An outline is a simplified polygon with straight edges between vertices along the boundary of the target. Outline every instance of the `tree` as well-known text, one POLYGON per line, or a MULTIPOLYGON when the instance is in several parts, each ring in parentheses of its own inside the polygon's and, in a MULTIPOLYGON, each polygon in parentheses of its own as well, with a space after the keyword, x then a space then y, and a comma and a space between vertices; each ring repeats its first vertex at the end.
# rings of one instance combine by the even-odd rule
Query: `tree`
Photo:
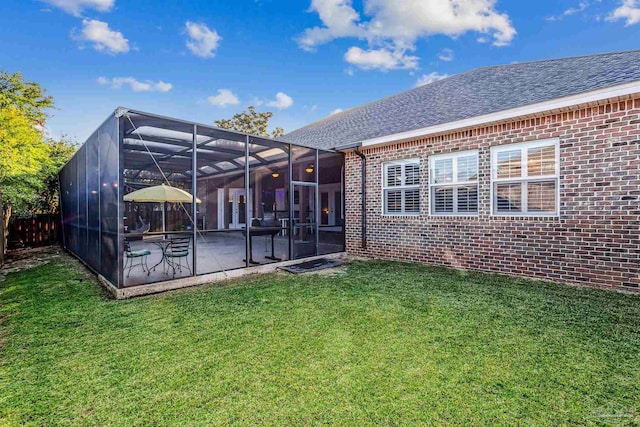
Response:
POLYGON ((25 81, 20 73, 11 74, 5 71, 0 71, 0 186, 10 179, 14 179, 18 176, 37 172, 46 154, 47 148, 44 142, 44 138, 41 130, 47 117, 46 109, 54 107, 52 97, 46 95, 45 91, 38 83, 25 81))
POLYGON ((59 213, 59 192, 58 173, 64 164, 68 162, 77 150, 76 144, 64 137, 59 140, 50 139, 45 142, 49 148, 47 161, 43 164, 39 174, 40 181, 42 182, 42 187, 37 202, 31 209, 32 212, 38 212, 59 213))
MULTIPOLYGON (((3 218, 6 234, 8 230, 8 225, 14 207, 22 207, 34 202, 37 192, 42 189, 37 179, 37 175, 48 158, 48 147, 44 142, 42 134, 27 117, 16 106, 9 105, 0 109, 0 189, 3 201, 3 218)), ((0 93, 0 99, 4 98, 0 93)))
MULTIPOLYGON (((37 144, 29 144, 28 138, 18 139, 22 142, 23 150, 30 152, 23 157, 29 160, 28 165, 24 162, 14 162, 16 168, 10 173, 5 172, 0 180, 0 194, 4 200, 2 212, 5 233, 8 233, 8 227, 12 216, 17 213, 22 214, 48 213, 55 214, 59 212, 59 198, 58 173, 62 166, 72 157, 76 150, 75 144, 65 139, 58 140, 50 139, 43 142, 39 139, 37 144)), ((3 136, 4 124, 0 112, 0 139, 3 143, 0 152, 5 151, 9 142, 15 139, 3 136)), ((27 126, 26 132, 16 132, 17 135, 28 135, 32 130, 33 126, 27 126)))
POLYGON ((46 110, 53 107, 53 100, 40 85, 34 82, 25 81, 21 74, 0 71, 0 191, 3 203, 2 210, 2 219, 5 225, 5 239, 13 209, 27 209, 36 205, 40 195, 44 190, 43 169, 49 164, 51 149, 45 142, 42 130, 48 115, 46 110))
POLYGON ((249 106, 247 111, 235 114, 232 119, 221 119, 215 121, 216 126, 225 129, 233 130, 258 136, 277 138, 284 135, 284 130, 280 127, 276 127, 270 135, 268 128, 269 121, 273 116, 273 112, 257 112, 253 106, 249 106))
MULTIPOLYGON (((30 120, 16 107, 11 105, 0 108, 0 185, 8 179, 21 175, 37 172, 46 155, 46 147, 42 134, 30 120)), ((0 94, 0 102, 5 97, 0 94)))
POLYGON ((36 82, 25 81, 23 77, 20 73, 15 73, 11 74, 5 71, 0 70, 0 109, 4 110, 6 108, 12 106, 18 109, 31 123, 43 126, 48 116, 46 110, 54 107, 53 100, 51 96, 46 95, 46 91, 36 82))

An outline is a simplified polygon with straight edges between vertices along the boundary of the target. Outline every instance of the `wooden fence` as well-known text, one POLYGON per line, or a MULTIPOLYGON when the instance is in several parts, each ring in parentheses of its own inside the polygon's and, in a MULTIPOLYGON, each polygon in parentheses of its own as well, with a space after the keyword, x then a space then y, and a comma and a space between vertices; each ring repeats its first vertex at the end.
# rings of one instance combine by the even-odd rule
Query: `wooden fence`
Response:
POLYGON ((9 228, 9 242, 10 246, 16 246, 39 247, 57 244, 61 236, 60 231, 60 222, 59 215, 45 214, 41 214, 30 218, 17 218, 12 221, 9 228))

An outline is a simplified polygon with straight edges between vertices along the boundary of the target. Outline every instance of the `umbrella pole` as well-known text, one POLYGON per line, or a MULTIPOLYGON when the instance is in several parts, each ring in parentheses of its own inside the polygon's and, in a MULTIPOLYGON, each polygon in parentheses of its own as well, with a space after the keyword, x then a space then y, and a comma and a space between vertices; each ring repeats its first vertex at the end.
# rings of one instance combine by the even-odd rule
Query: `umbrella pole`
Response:
MULTIPOLYGON (((162 226, 163 234, 166 230, 166 202, 162 202, 162 226)), ((163 235, 163 239, 165 238, 165 234, 164 234, 163 235)))

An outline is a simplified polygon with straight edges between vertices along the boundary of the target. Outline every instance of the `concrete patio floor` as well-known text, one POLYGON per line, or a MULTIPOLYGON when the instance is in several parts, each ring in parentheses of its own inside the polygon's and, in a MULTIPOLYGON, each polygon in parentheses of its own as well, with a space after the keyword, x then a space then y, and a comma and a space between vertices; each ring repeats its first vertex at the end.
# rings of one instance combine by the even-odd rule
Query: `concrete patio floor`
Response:
MULTIPOLYGON (((237 269, 245 267, 245 239, 241 231, 233 232, 218 232, 199 235, 197 239, 197 275, 237 269)), ((134 266, 130 273, 125 268, 124 277, 125 287, 170 280, 189 276, 192 274, 184 266, 185 259, 182 259, 183 267, 181 272, 176 270, 174 277, 173 270, 164 262, 160 262, 162 258, 162 250, 160 246, 150 241, 141 240, 130 242, 132 250, 148 249, 151 253, 147 258, 147 265, 152 270, 148 273, 139 266, 134 266)), ((271 236, 253 236, 253 260, 260 264, 253 264, 251 266, 274 263, 280 261, 264 258, 271 255, 271 236)), ((274 241, 274 256, 283 261, 289 260, 289 236, 275 236, 274 241)), ((319 254, 327 254, 343 251, 342 244, 321 242, 319 246, 319 254)), ((191 255, 189 255, 189 265, 192 269, 191 255)), ((139 263, 141 259, 134 259, 134 263, 139 263)), ((188 252, 193 253, 193 244, 188 252)))

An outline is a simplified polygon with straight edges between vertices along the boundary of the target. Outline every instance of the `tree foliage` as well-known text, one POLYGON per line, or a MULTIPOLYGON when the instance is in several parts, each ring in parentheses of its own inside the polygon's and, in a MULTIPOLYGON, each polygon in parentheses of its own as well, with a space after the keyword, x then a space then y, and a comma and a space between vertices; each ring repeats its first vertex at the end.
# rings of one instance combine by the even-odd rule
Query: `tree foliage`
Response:
POLYGON ((20 73, 11 74, 5 71, 0 71, 0 185, 5 190, 10 183, 16 184, 21 177, 36 174, 47 158, 48 147, 45 143, 42 128, 47 117, 46 109, 54 107, 52 97, 46 95, 45 91, 38 83, 25 81, 20 73))
POLYGON ((64 137, 59 140, 50 139, 46 141, 48 148, 48 159, 43 165, 40 171, 39 176, 41 184, 41 189, 34 203, 29 210, 32 212, 42 212, 57 213, 59 210, 59 199, 58 190, 59 186, 58 179, 58 173, 64 164, 68 162, 77 150, 76 144, 64 137))
MULTIPOLYGON (((18 108, 13 105, 8 105, 0 108, 0 185, 19 176, 36 173, 47 156, 47 147, 44 142, 42 134, 28 117, 18 108)), ((1 93, 0 100, 5 98, 1 93)))
POLYGON ((25 146, 31 153, 27 156, 30 160, 28 169, 24 168, 19 173, 15 170, 0 180, 0 185, 5 207, 14 213, 24 214, 47 213, 58 213, 58 173, 62 166, 72 157, 76 150, 75 144, 63 138, 60 140, 48 139, 34 147, 25 146))
POLYGON ((53 98, 47 95, 45 90, 36 82, 25 81, 23 77, 20 73, 15 73, 11 74, 5 71, 0 70, 0 109, 3 110, 8 107, 16 107, 32 124, 38 124, 42 126, 48 117, 47 110, 54 107, 53 98))
POLYGON ((74 145, 65 139, 58 141, 46 139, 43 133, 44 123, 48 117, 47 110, 53 107, 53 100, 40 85, 34 82, 25 81, 20 73, 11 74, 0 70, 0 191, 2 198, 2 218, 6 227, 13 213, 32 213, 57 212, 57 174, 59 169, 71 156, 75 150, 74 145))
POLYGON ((257 112, 254 106, 249 106, 247 111, 235 114, 231 119, 221 119, 215 121, 216 126, 225 129, 233 130, 258 136, 277 138, 284 135, 284 130, 280 127, 276 127, 270 134, 268 130, 269 121, 273 116, 273 112, 257 112))

